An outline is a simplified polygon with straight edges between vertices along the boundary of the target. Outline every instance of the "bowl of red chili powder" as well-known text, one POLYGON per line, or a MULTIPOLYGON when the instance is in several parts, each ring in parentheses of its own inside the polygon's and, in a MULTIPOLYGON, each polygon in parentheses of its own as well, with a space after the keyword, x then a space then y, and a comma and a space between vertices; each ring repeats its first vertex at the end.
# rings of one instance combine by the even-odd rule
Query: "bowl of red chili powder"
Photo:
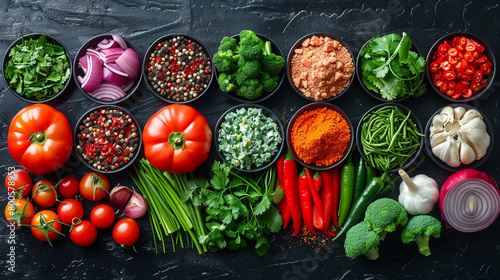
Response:
POLYGON ((118 172, 125 169, 132 164, 137 157, 141 149, 142 144, 141 130, 137 121, 131 113, 121 107, 114 105, 102 105, 91 109, 85 113, 79 120, 74 130, 74 146, 79 159, 90 169, 97 172, 108 173, 118 172))
POLYGON ((339 108, 329 103, 323 102, 316 102, 307 105, 299 109, 294 115, 288 124, 287 133, 287 144, 292 155, 299 163, 308 168, 315 170, 325 170, 330 169, 342 163, 351 151, 354 140, 352 123, 344 112, 339 108))

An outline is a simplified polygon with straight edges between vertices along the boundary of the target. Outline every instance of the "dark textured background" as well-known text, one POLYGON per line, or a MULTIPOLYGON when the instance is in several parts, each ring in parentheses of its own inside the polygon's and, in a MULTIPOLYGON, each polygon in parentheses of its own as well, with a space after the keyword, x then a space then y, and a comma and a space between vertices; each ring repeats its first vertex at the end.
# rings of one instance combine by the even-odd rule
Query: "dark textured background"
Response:
MULTIPOLYGON (((310 32, 327 32, 344 39, 356 55, 365 41, 374 35, 391 32, 406 32, 425 56, 435 40, 450 32, 467 31, 475 34, 487 41, 499 58, 500 40, 497 29, 500 17, 498 4, 485 1, 439 1, 435 3, 416 1, 314 1, 163 1, 117 0, 113 1, 61 0, 56 1, 2 0, 0 10, 0 52, 2 56, 9 44, 22 35, 37 32, 52 35, 64 43, 74 57, 79 47, 92 36, 107 33, 116 33, 130 40, 143 54, 151 43, 159 37, 171 33, 184 33, 199 38, 214 54, 222 37, 236 34, 244 28, 269 36, 287 53, 296 40, 310 32)), ((53 248, 35 239, 27 228, 16 231, 16 273, 7 272, 8 237, 9 231, 2 216, 0 224, 0 279, 32 278, 75 279, 144 279, 150 277, 156 279, 186 278, 313 279, 320 277, 335 279, 500 279, 500 225, 498 221, 482 232, 467 234, 450 229, 445 230, 440 239, 431 241, 432 256, 426 258, 419 254, 415 245, 402 245, 397 233, 389 236, 380 246, 380 258, 376 261, 369 261, 362 257, 352 261, 345 256, 341 242, 324 241, 321 237, 311 241, 291 237, 290 228, 271 238, 271 249, 263 259, 251 251, 208 253, 201 256, 193 249, 179 249, 174 254, 169 246, 166 254, 155 255, 150 226, 146 218, 140 218, 141 236, 136 245, 137 253, 123 250, 112 241, 111 230, 100 230, 98 241, 89 248, 81 248, 73 244, 67 236, 56 239, 53 248)), ((3 181, 9 167, 20 167, 9 155, 6 138, 10 120, 18 110, 29 105, 14 97, 0 81, 0 172, 3 181)), ((333 102, 345 111, 355 126, 365 111, 379 103, 364 92, 356 79, 346 94, 333 102)), ((96 105, 79 92, 73 82, 66 96, 58 98, 50 104, 65 114, 73 127, 83 112, 96 105)), ((191 104, 205 116, 213 129, 218 118, 225 110, 234 105, 213 85, 202 98, 191 104)), ((120 104, 136 115, 142 128, 150 116, 166 104, 142 87, 130 103, 120 104)), ((289 119, 297 109, 306 104, 306 100, 296 95, 286 80, 277 94, 263 104, 279 115, 284 111, 289 119)), ((449 103, 429 89, 424 96, 416 100, 409 99, 401 103, 413 109, 424 126, 434 111, 449 103)), ((487 115, 498 134, 499 122, 497 110, 499 84, 495 82, 489 92, 482 99, 468 103, 477 107, 487 115)), ((45 177, 57 181, 62 175, 71 174, 81 178, 88 170, 73 157, 62 170, 45 177)), ((428 174, 442 184, 451 173, 440 169, 427 158, 416 172, 428 174)), ((496 143, 494 151, 480 168, 498 179, 499 167, 494 165, 500 154, 496 143)), ((112 184, 132 185, 125 172, 110 176, 112 184)), ((205 174, 217 155, 212 151, 210 159, 198 171, 205 174)), ((7 203, 6 191, 0 191, 0 205, 2 209, 7 203)), ((441 217, 437 205, 431 214, 441 217)), ((86 209, 90 209, 94 204, 86 202, 86 209)))

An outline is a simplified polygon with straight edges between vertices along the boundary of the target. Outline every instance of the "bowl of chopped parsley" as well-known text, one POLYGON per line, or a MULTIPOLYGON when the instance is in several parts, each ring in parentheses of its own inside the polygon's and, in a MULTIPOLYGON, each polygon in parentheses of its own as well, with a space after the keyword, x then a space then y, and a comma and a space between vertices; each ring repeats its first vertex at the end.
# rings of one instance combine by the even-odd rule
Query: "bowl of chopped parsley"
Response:
POLYGON ((403 32, 402 35, 393 33, 389 34, 376 36, 372 38, 362 47, 357 59, 357 76, 361 85, 368 94, 380 101, 387 102, 396 102, 401 101, 409 97, 418 97, 425 93, 427 87, 423 82, 425 74, 425 59, 406 33, 403 32))
POLYGON ((49 35, 41 34, 31 34, 20 37, 10 45, 4 56, 3 64, 3 78, 5 83, 13 94, 24 101, 32 103, 41 103, 50 101, 56 98, 66 90, 71 80, 72 67, 71 60, 68 49, 59 41, 49 35))
POLYGON ((216 125, 214 139, 216 150, 219 155, 223 160, 231 165, 234 169, 245 172, 255 172, 264 170, 270 166, 277 160, 283 149, 284 143, 284 128, 279 118, 269 109, 263 106, 256 104, 240 104, 229 109, 221 116, 216 125))

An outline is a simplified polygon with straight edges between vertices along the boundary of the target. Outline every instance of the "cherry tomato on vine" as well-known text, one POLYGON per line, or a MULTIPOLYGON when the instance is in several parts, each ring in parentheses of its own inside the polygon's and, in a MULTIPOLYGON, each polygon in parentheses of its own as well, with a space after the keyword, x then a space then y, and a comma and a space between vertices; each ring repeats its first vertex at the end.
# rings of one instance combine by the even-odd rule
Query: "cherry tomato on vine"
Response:
POLYGON ((21 225, 29 224, 32 219, 35 210, 33 205, 30 201, 25 198, 15 198, 14 202, 9 201, 9 202, 6 206, 5 211, 5 215, 8 222, 17 226, 19 226, 19 221, 21 225))
POLYGON ((95 172, 91 171, 93 172, 89 172, 83 176, 79 184, 79 190, 83 197, 89 200, 94 201, 98 201, 102 199, 108 195, 110 190, 110 184, 107 176, 101 173, 95 172))
POLYGON ((62 196, 66 198, 70 198, 74 197, 79 194, 79 180, 73 176, 66 176, 57 184, 59 192, 62 196))
POLYGON ((73 225, 71 230, 69 234, 72 241, 79 246, 85 247, 92 245, 96 241, 97 237, 97 230, 95 226, 90 221, 82 220, 77 223, 73 225))
POLYGON ((55 240, 60 234, 61 236, 62 225, 59 220, 56 213, 50 210, 43 210, 36 213, 31 221, 31 231, 34 236, 39 240, 48 242, 52 247, 51 241, 55 240), (47 236, 43 233, 47 233, 47 236))
POLYGON ((132 246, 138 240, 140 231, 137 223, 134 219, 128 218, 124 218, 116 223, 113 229, 112 233, 114 241, 121 245, 126 246, 132 246))
POLYGON ((114 210, 110 205, 104 204, 99 204, 94 207, 91 212, 90 217, 93 224, 98 228, 102 229, 110 227, 114 222, 115 220, 115 215, 114 210))
POLYGON ((20 169, 16 169, 8 173, 6 178, 5 179, 5 184, 6 188, 9 193, 12 192, 20 193, 22 197, 23 197, 27 196, 30 192, 32 188, 32 180, 29 174, 25 171, 20 169))
POLYGON ((57 199, 57 191, 53 183, 48 180, 42 180, 37 182, 34 186, 32 190, 32 196, 35 203, 43 207, 50 207, 54 205, 56 203, 57 199))
POLYGON ((67 224, 71 224, 74 218, 82 219, 84 214, 84 209, 82 205, 78 200, 69 198, 64 200, 59 204, 58 209, 58 214, 59 218, 62 222, 67 224))

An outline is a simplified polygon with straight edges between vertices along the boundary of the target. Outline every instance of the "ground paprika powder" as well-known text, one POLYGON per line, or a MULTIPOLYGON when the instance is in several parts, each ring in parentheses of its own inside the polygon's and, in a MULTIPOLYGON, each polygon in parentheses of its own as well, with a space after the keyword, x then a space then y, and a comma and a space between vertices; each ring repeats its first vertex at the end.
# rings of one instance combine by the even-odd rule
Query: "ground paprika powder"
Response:
POLYGON ((339 113, 331 109, 323 107, 318 108, 306 111, 297 117, 292 127, 291 136, 291 141, 293 149, 298 158, 305 163, 320 166, 327 166, 333 164, 341 159, 351 140, 351 131, 346 119, 339 113))

